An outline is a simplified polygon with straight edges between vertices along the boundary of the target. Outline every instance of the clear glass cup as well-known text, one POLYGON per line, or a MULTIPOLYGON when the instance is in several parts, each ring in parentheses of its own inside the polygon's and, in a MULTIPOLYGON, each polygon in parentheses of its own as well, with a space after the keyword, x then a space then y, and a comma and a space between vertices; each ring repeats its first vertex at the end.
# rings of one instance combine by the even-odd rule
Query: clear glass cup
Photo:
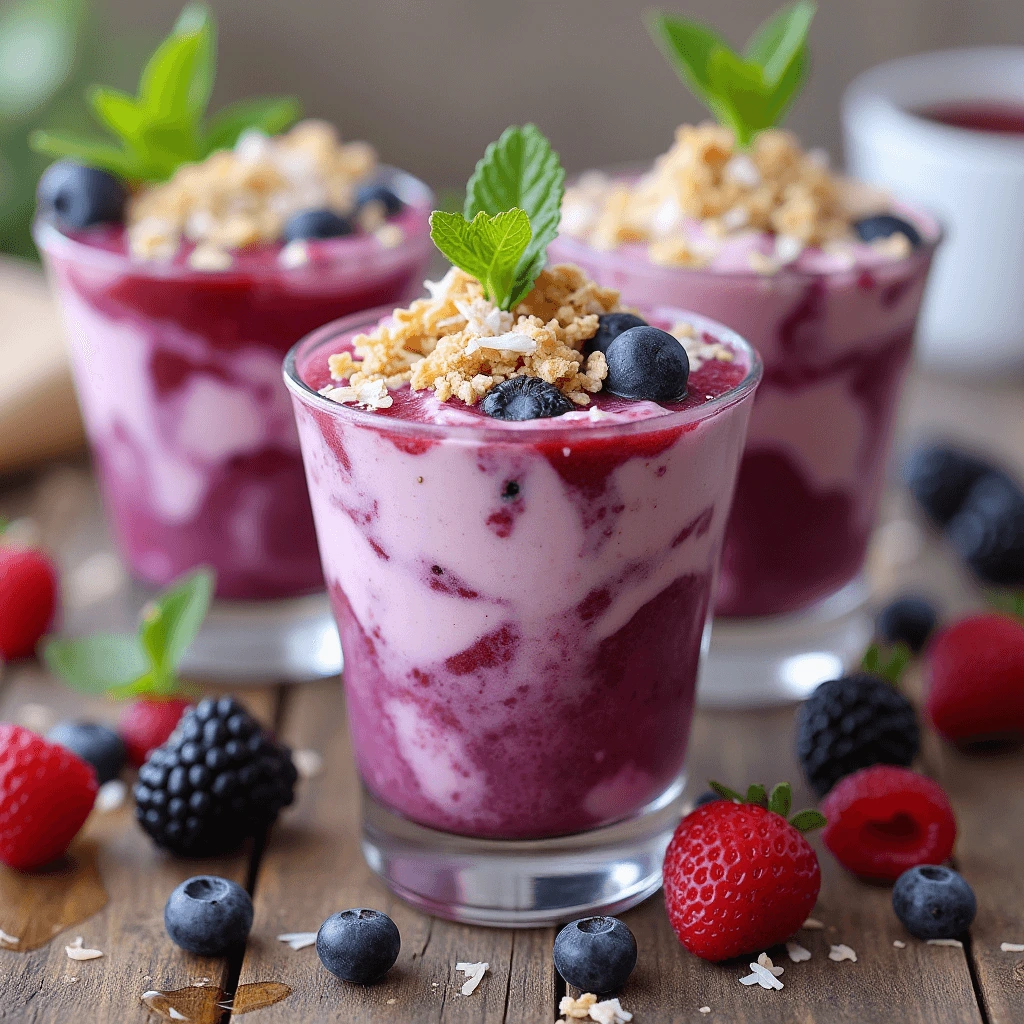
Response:
POLYGON ((284 365, 291 390, 327 583, 342 639, 349 725, 363 789, 363 847, 370 865, 397 894, 439 916, 489 925, 534 925, 634 905, 659 887, 663 851, 680 815, 684 761, 719 552, 760 363, 746 342, 720 325, 673 310, 655 310, 658 319, 690 321, 733 347, 743 380, 705 405, 644 420, 607 424, 546 420, 515 424, 487 421, 424 423, 340 405, 316 393, 327 381, 327 357, 391 311, 379 310, 330 324, 294 346, 284 365))
POLYGON ((288 348, 309 331, 339 316, 384 303, 402 304, 419 291, 431 254, 428 219, 434 197, 426 186, 403 172, 384 167, 378 174, 408 205, 392 222, 402 230, 401 243, 388 248, 371 234, 311 242, 309 263, 286 268, 268 248, 237 253, 229 270, 194 270, 180 257, 171 263, 143 262, 126 256, 122 228, 67 235, 45 220, 35 223, 35 236, 64 314, 76 387, 104 503, 118 550, 142 596, 201 563, 216 569, 218 603, 190 655, 189 669, 204 675, 306 678, 339 671, 337 640, 323 594, 323 580, 294 421, 279 365, 288 348))
POLYGON ((861 573, 878 508, 900 394, 911 358, 915 328, 927 276, 941 232, 930 218, 904 211, 921 229, 924 240, 908 257, 863 269, 816 272, 786 266, 770 277, 756 272, 661 267, 650 262, 642 245, 629 245, 603 252, 569 236, 559 236, 548 249, 552 260, 576 264, 598 283, 621 290, 622 302, 644 308, 663 303, 691 309, 727 324, 752 343, 764 361, 764 380, 757 393, 722 556, 711 657, 702 682, 701 702, 725 705, 755 705, 800 698, 860 655, 871 634, 861 573))

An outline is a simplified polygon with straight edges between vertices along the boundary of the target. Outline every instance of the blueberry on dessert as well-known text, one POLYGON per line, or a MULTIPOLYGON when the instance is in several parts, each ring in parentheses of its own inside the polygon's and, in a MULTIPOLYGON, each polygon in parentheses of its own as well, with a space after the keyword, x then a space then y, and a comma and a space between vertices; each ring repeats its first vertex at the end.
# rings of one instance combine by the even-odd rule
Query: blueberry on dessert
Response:
POLYGON ((493 388, 483 400, 481 408, 484 413, 494 418, 513 421, 519 421, 560 416, 575 409, 573 403, 556 387, 538 377, 518 376, 504 381, 493 388))
POLYGON ((292 802, 297 774, 288 749, 275 742, 237 701, 227 696, 218 700, 206 699, 185 713, 167 743, 153 751, 142 767, 134 790, 137 820, 158 846, 183 856, 209 856, 235 849, 248 837, 257 835, 274 823, 280 810, 292 802))
POLYGON ((121 737, 113 730, 103 724, 80 722, 60 722, 50 729, 46 736, 49 741, 60 744, 94 767, 100 785, 118 777, 126 761, 126 747, 121 737))
POLYGON ((254 910, 250 895, 236 882, 215 875, 199 875, 188 879, 173 890, 165 906, 164 921, 167 934, 179 947, 194 954, 206 956, 219 956, 244 944, 252 926, 254 910))
POLYGON ((40 216, 53 218, 62 229, 78 230, 104 223, 119 223, 123 220, 128 191, 124 181, 115 175, 96 167, 85 166, 66 160, 60 160, 51 165, 41 176, 37 190, 37 199, 40 216))
POLYGON ((920 939, 954 939, 966 934, 977 912, 976 897, 971 887, 959 873, 947 867, 935 865, 921 865, 910 868, 898 877, 893 887, 892 902, 896 915, 911 934, 920 939))
POLYGON ((992 467, 981 460, 953 446, 937 443, 919 447, 907 459, 903 467, 903 477, 913 497, 929 520, 936 526, 944 527, 959 510, 973 484, 984 475, 992 471, 992 467))
POLYGON ((875 632, 879 639, 889 644, 904 643, 915 654, 919 654, 937 624, 937 613, 935 607, 925 598, 913 595, 905 595, 893 600, 880 611, 876 619, 875 632))
POLYGON ((356 231, 355 226, 351 220, 328 209, 302 211, 292 216, 284 225, 283 236, 286 241, 293 241, 303 239, 323 239, 348 235, 356 231))
POLYGON ((920 233, 914 225, 899 217, 891 214, 878 214, 863 218, 854 222, 853 226, 859 238, 865 242, 871 242, 887 239, 896 234, 901 234, 906 237, 911 246, 916 248, 922 241, 920 233))
POLYGON ((341 980, 366 986, 380 980, 396 962, 401 948, 401 938, 398 928, 386 914, 373 909, 357 908, 333 914, 323 922, 317 934, 316 943, 317 954, 326 969, 341 980))
POLYGON ((689 371, 688 357, 682 344, 668 332, 649 326, 635 326, 616 336, 605 352, 608 370, 605 388, 611 393, 627 399, 661 402, 677 402, 685 398, 689 371))
POLYGON ((401 212, 405 205, 393 190, 382 184, 375 184, 371 183, 360 187, 357 193, 356 205, 357 211, 362 212, 369 206, 376 204, 382 209, 385 217, 392 217, 401 212))
POLYGON ((615 339, 626 330, 635 327, 647 326, 646 321, 634 314, 627 312, 614 312, 598 315, 598 331, 587 343, 585 350, 607 352, 608 348, 615 339))
POLYGON ((595 916, 573 921, 561 929, 555 939, 553 955, 556 970, 565 981, 585 992, 605 994, 617 991, 625 984, 637 963, 637 945, 631 930, 618 918, 595 916))

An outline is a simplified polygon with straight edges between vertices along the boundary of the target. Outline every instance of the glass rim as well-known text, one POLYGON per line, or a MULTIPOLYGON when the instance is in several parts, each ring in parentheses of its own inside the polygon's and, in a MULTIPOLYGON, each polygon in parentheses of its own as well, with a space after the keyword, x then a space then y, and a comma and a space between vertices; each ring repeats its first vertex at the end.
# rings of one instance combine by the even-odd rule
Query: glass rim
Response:
POLYGON ((115 252, 65 234, 52 220, 34 215, 31 231, 39 251, 48 256, 52 253, 70 258, 80 263, 155 279, 197 278, 203 280, 223 280, 239 275, 251 278, 266 278, 284 273, 293 274, 344 266, 350 260, 366 261, 367 257, 375 257, 381 267, 402 261, 411 246, 429 248, 428 216, 437 199, 430 187, 410 173, 388 165, 378 165, 372 180, 394 185, 409 198, 405 200, 408 207, 423 212, 423 231, 404 238, 398 246, 389 249, 382 247, 372 234, 359 234, 316 241, 331 245, 324 258, 295 268, 283 267, 276 259, 246 267, 234 266, 218 270, 203 270, 169 261, 136 259, 126 252, 115 252))
MULTIPOLYGON (((751 269, 715 269, 708 267, 675 267, 656 264, 645 257, 643 263, 643 273, 663 277, 688 277, 702 279, 722 278, 734 281, 754 281, 769 283, 777 280, 806 282, 860 273, 864 268, 838 268, 830 270, 810 270, 798 268, 788 264, 781 267, 773 274, 763 274, 751 269)), ((564 261, 573 261, 574 253, 585 254, 587 259, 604 261, 609 268, 629 273, 636 271, 637 257, 623 252, 622 247, 610 250, 598 249, 582 240, 560 232, 552 244, 562 249, 558 256, 564 261)), ((893 208, 926 222, 925 226, 931 228, 926 237, 923 232, 921 244, 899 260, 892 260, 880 265, 888 268, 897 268, 921 259, 931 259, 947 234, 941 220, 934 213, 896 201, 893 208)), ((596 172, 614 180, 638 177, 653 167, 653 161, 646 163, 631 163, 594 168, 575 175, 567 183, 568 187, 574 185, 586 174, 596 172)))
POLYGON ((502 426, 492 425, 484 419, 479 425, 427 423, 395 417, 381 417, 372 412, 340 404, 320 394, 303 381, 298 372, 298 357, 310 355, 319 348, 326 348, 340 336, 361 328, 372 328, 394 311, 394 306, 381 306, 349 315, 331 322, 306 335, 290 348, 283 362, 283 378, 292 395, 306 404, 352 425, 369 429, 414 436, 495 443, 532 444, 556 439, 571 442, 573 432, 581 438, 596 439, 659 432, 713 417, 742 401, 753 393, 762 378, 763 366, 759 353, 736 332, 713 319, 672 306, 660 305, 646 312, 655 316, 662 314, 690 322, 699 330, 706 330, 738 349, 748 360, 748 370, 742 380, 726 391, 701 405, 639 420, 621 421, 603 425, 585 425, 574 430, 573 422, 560 424, 561 417, 550 418, 551 426, 534 426, 532 420, 525 423, 503 422, 502 426))

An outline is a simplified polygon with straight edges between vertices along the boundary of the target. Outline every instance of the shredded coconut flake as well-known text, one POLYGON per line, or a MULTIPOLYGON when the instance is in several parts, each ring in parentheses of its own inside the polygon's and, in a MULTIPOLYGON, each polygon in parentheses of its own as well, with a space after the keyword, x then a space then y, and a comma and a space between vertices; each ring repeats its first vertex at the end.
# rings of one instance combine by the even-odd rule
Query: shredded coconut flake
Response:
POLYGON ((0 944, 9 945, 16 945, 20 943, 20 937, 11 935, 0 929, 0 944))
POLYGON ((340 404, 355 404, 368 410, 374 410, 388 408, 393 404, 393 400, 383 379, 361 381, 357 386, 338 387, 328 386, 320 390, 320 394, 340 404))
POLYGON ((67 945, 65 948, 67 956, 72 960, 81 961, 94 959, 104 956, 101 950, 83 947, 83 938, 79 935, 71 945, 67 945))
POLYGON ((703 1014, 708 1014, 712 1012, 710 1006, 703 1006, 699 1008, 699 1012, 703 1014))
POLYGON ((491 349, 496 351, 518 353, 529 355, 537 350, 537 341, 529 335, 513 332, 494 337, 477 337, 471 338, 466 347, 466 353, 471 354, 481 349, 491 349))
POLYGON ((826 927, 822 922, 812 917, 808 917, 801 927, 804 930, 822 930, 826 927))
POLYGON ((811 959, 811 952, 795 941, 788 941, 785 945, 788 954, 792 962, 797 963, 807 961, 811 959))
POLYGON ((124 805, 127 794, 127 788, 124 782, 118 779, 112 779, 100 786, 97 792, 94 806, 96 810, 102 813, 109 813, 117 810, 124 805))
POLYGON ((300 932, 298 933, 285 933, 275 936, 278 941, 288 944, 292 950, 297 951, 306 948, 315 944, 317 936, 317 932, 300 932))
POLYGON ((1019 953, 1024 952, 1024 944, 1018 943, 1002 942, 999 949, 1003 952, 1010 952, 1019 953))
POLYGON ((314 777, 320 773, 322 769, 323 759, 320 753, 311 749, 299 749, 292 752, 292 759, 300 778, 307 779, 314 777))
POLYGON ((281 266, 287 269, 296 269, 307 265, 310 261, 310 250, 307 242, 302 239, 294 239, 283 246, 278 255, 278 261, 281 266))
POLYGON ((857 954, 852 948, 845 944, 833 944, 830 946, 829 959, 836 962, 849 961, 857 963, 857 954))
POLYGON ((906 948, 906 943, 901 940, 893 940, 893 946, 898 949, 902 949, 906 948))
POLYGON ((489 969, 489 963, 483 962, 475 963, 461 962, 456 964, 456 970, 465 974, 467 979, 460 989, 463 996, 470 996, 477 988, 480 984, 485 974, 489 969))
POLYGON ((765 989, 781 990, 785 985, 777 979, 784 973, 784 968, 776 967, 767 953, 761 953, 756 962, 752 962, 748 965, 752 973, 739 979, 742 985, 751 986, 756 984, 765 989))
POLYGON ((937 939, 931 939, 927 940, 927 945, 952 947, 957 948, 963 948, 963 944, 960 940, 949 938, 941 938, 937 939))

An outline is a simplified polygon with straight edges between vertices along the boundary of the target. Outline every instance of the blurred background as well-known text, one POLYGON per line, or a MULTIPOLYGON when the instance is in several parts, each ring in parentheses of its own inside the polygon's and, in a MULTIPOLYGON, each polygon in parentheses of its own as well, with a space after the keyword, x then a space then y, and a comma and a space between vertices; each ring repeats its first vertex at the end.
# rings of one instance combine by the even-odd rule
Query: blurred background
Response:
MULTIPOLYGON (((307 0, 211 0, 220 25, 220 63, 213 108, 248 94, 290 92, 302 97, 308 113, 334 121, 346 137, 372 140, 385 160, 408 169, 440 189, 461 187, 483 148, 509 123, 533 119, 552 139, 570 173, 590 166, 648 158, 667 149, 675 125, 702 116, 702 110, 657 52, 644 27, 641 14, 655 5, 648 0, 375 0, 332 4, 307 0)), ((30 128, 68 126, 84 119, 83 88, 94 80, 134 91, 140 66, 151 45, 170 29, 183 3, 175 0, 0 0, 0 251, 31 254, 27 225, 32 210, 34 184, 45 161, 28 153, 25 138, 30 128)), ((861 70, 890 57, 955 45, 1024 43, 1024 3, 1014 0, 821 0, 811 37, 815 61, 812 82, 794 108, 788 122, 808 145, 822 145, 839 157, 838 103, 843 87, 861 70)), ((684 4, 665 4, 714 23, 737 46, 777 7, 777 0, 689 0, 684 4)))

